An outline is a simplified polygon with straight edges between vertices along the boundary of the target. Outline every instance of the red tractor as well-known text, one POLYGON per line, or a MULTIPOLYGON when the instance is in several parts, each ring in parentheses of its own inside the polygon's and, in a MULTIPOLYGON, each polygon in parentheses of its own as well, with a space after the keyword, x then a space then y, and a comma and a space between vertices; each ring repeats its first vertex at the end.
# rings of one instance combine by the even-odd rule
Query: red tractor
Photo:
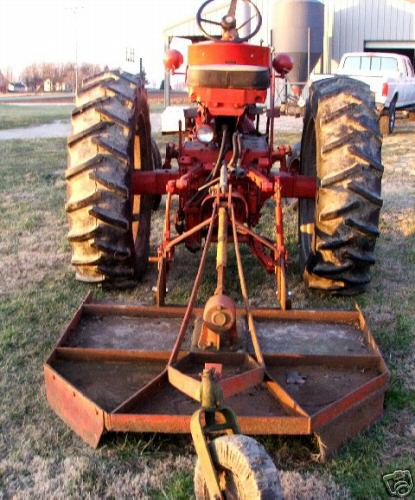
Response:
MULTIPOLYGON (((134 75, 109 71, 86 80, 80 90, 72 117, 73 133, 68 140, 69 156, 67 171, 69 238, 77 279, 88 282, 101 282, 118 287, 134 284, 142 277, 149 261, 158 264, 156 307, 94 303, 88 298, 64 333, 44 368, 48 398, 57 413, 94 447, 106 431, 192 432, 198 457, 195 480, 197 498, 278 498, 278 482, 274 465, 257 442, 240 434, 317 434, 322 457, 381 415, 388 371, 360 311, 290 311, 292 299, 287 282, 287 249, 284 243, 282 205, 284 198, 298 198, 300 269, 308 286, 341 294, 362 292, 370 280, 381 205, 381 137, 373 98, 367 85, 343 76, 313 83, 306 107, 301 148, 274 144, 274 95, 276 78, 284 78, 293 65, 286 54, 275 55, 271 48, 247 43, 261 27, 261 14, 251 1, 255 28, 243 39, 235 16, 237 1, 231 0, 227 13, 219 20, 204 17, 209 0, 197 12, 197 23, 208 40, 189 45, 186 81, 192 103, 178 126, 178 143, 167 145, 164 163, 152 136, 144 84, 134 75), (201 251, 200 265, 187 306, 165 305, 167 274, 173 264, 175 247, 182 243, 192 252, 201 251), (251 309, 242 264, 240 244, 247 245, 268 273, 275 273, 278 308, 251 309), (209 246, 216 242, 216 289, 203 308, 196 307, 197 293, 203 277, 209 246), (156 257, 149 257, 150 218, 160 204, 161 195, 166 195, 163 240, 156 257), (233 243, 242 298, 242 308, 227 294, 226 275, 228 246, 233 243), (338 341, 330 352, 295 352, 289 340, 293 331, 305 333, 304 343, 331 344, 331 330, 338 341), (274 200, 275 240, 254 232, 268 199, 274 200), (163 317, 168 323, 163 333, 172 343, 148 349, 146 336, 157 337, 163 317), (127 390, 126 366, 134 361, 130 371, 137 377, 137 362, 145 375, 127 390), (325 370, 332 374, 337 370, 342 381, 323 387, 325 370), (265 130, 261 132, 260 120, 267 94, 271 94, 265 130), (124 333, 115 333, 129 319, 133 336, 117 343, 124 333), (209 24, 221 28, 221 36, 212 36, 205 26, 209 24), (247 480, 241 472, 245 466, 253 472, 247 480), (331 394, 329 401, 319 402, 322 393, 331 394), (366 347, 357 353, 355 340, 366 347), (113 375, 116 362, 124 368, 113 375), (344 334, 352 344, 342 345, 344 334)), ((183 57, 175 51, 169 51, 164 62, 170 70, 177 70, 183 57)))

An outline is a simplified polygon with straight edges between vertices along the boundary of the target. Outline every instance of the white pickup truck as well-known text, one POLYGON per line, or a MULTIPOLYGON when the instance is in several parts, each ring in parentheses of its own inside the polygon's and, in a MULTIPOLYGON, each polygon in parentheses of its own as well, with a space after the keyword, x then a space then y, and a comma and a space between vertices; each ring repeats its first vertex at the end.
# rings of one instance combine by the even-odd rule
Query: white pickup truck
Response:
MULTIPOLYGON (((397 110, 411 109, 415 112, 415 73, 409 58, 403 55, 391 53, 363 52, 344 53, 335 75, 345 75, 367 83, 375 94, 376 103, 381 109, 380 124, 381 132, 385 135, 393 132, 395 124, 395 114, 397 110)), ((326 74, 316 74, 310 76, 310 81, 315 81, 333 76, 326 74)))

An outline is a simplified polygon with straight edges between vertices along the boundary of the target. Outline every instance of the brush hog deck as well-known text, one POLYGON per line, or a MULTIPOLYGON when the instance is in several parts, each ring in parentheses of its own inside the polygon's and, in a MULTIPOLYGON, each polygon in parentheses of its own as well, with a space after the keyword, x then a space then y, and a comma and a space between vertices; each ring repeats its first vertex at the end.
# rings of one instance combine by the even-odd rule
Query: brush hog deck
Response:
MULTIPOLYGON (((169 368, 168 361, 185 311, 183 307, 147 307, 92 302, 90 297, 84 301, 44 366, 48 400, 57 413, 89 444, 97 446, 103 433, 113 431, 189 433, 191 417, 200 405, 197 392, 205 363, 222 365, 221 384, 224 394, 224 403, 235 411, 242 432, 249 434, 315 434, 319 439, 321 458, 325 457, 343 442, 382 416, 384 395, 388 379, 388 371, 360 311, 282 311, 278 309, 251 309, 265 365, 262 369, 246 331, 242 341, 246 348, 231 352, 202 352, 192 345, 192 329, 204 313, 199 307, 193 310, 186 340, 176 362, 169 368)), ((245 310, 237 309, 238 322, 247 324, 245 310)))

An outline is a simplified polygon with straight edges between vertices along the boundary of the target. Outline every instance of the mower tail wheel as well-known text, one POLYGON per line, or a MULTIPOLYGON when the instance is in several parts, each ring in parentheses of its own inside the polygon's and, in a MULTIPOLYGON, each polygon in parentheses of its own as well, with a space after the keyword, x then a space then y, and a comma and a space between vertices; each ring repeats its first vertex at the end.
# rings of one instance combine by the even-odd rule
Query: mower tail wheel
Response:
MULTIPOLYGON (((253 438, 243 435, 228 435, 214 439, 210 444, 211 455, 216 469, 221 490, 226 499, 251 500, 277 500, 283 498, 277 469, 263 447, 253 438)), ((209 500, 209 494, 199 459, 196 464, 194 479, 194 485, 196 500, 209 500)))
POLYGON ((154 149, 152 149, 149 113, 144 89, 139 79, 127 73, 113 72, 108 71, 87 80, 78 94, 76 106, 72 114, 72 135, 68 138, 67 199, 66 208, 69 225, 68 239, 72 249, 72 263, 76 270, 77 279, 88 282, 104 282, 117 286, 133 285, 144 273, 148 259, 151 211, 153 200, 152 196, 134 196, 131 191, 131 176, 134 169, 152 170, 154 149))
POLYGON ((363 291, 370 280, 370 268, 375 262, 374 253, 375 243, 379 233, 379 215, 382 204, 381 191, 381 181, 383 170, 381 159, 382 140, 373 97, 368 85, 346 77, 336 77, 315 83, 311 86, 309 99, 306 109, 301 147, 300 174, 316 176, 318 185, 316 200, 301 199, 299 205, 300 264, 306 282, 310 287, 329 290, 342 294, 353 294, 363 291))

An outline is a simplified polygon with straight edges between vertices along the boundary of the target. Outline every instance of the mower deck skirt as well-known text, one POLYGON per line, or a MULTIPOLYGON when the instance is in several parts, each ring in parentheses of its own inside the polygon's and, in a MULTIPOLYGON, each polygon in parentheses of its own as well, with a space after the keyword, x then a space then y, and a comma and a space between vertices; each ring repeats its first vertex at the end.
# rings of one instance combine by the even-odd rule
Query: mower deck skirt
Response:
MULTIPOLYGON (((327 455, 346 440, 382 416, 384 395, 389 377, 388 370, 360 311, 320 311, 265 309, 251 309, 265 363, 265 376, 258 378, 263 368, 259 368, 248 335, 241 334, 241 351, 223 353, 195 351, 192 345, 192 326, 202 314, 202 309, 195 308, 183 350, 173 368, 168 371, 167 364, 185 309, 181 307, 145 307, 92 302, 88 296, 67 326, 44 366, 44 371, 48 401, 57 414, 79 435, 92 446, 97 446, 103 433, 111 431, 190 433, 190 416, 201 406, 195 398, 186 395, 197 382, 206 362, 222 364, 221 382, 225 396, 224 404, 235 410, 243 434, 317 435, 322 453, 327 455), (172 386, 168 377, 184 373, 189 387, 180 391, 181 378, 172 386)), ((238 310, 239 324, 244 324, 245 310, 238 310)))

